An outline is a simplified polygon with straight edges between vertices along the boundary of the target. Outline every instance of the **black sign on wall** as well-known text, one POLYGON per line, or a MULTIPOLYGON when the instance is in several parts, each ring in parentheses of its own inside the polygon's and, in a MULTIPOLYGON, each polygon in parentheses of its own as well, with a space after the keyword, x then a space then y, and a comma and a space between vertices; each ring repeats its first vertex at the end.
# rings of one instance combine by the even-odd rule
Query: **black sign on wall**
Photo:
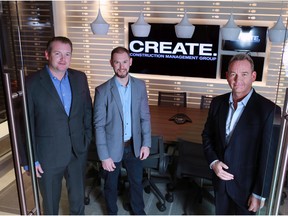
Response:
POLYGON ((228 64, 230 60, 235 54, 240 53, 246 53, 250 55, 254 62, 254 69, 257 73, 256 81, 262 81, 263 79, 264 68, 266 47, 267 41, 267 27, 251 26, 241 26, 241 30, 238 39, 234 41, 228 41, 222 40, 222 50, 231 51, 229 55, 227 54, 219 56, 221 63, 221 76, 220 74, 221 79, 226 79, 226 72, 228 69, 228 64))
POLYGON ((148 37, 134 37, 132 33, 131 26, 132 23, 129 23, 129 36, 128 41, 130 54, 133 59, 133 63, 130 69, 131 73, 151 74, 177 76, 208 78, 216 78, 218 53, 219 37, 219 32, 220 26, 216 25, 195 25, 195 30, 191 39, 185 39, 177 38, 174 28, 175 24, 155 23, 151 23, 151 30, 148 37))
MULTIPOLYGON (((256 81, 262 81, 263 77, 263 70, 265 58, 264 57, 252 56, 251 57, 254 63, 254 70, 255 70, 257 74, 256 79, 256 81)), ((221 76, 220 74, 221 79, 226 79, 226 73, 228 70, 228 64, 230 60, 233 56, 234 55, 222 55, 221 58, 221 76)))

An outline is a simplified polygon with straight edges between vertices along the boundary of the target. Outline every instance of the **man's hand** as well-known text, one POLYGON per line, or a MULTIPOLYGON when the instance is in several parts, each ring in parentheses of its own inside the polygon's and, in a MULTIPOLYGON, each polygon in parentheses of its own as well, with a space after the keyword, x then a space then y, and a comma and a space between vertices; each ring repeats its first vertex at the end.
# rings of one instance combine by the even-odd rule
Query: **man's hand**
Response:
POLYGON ((103 169, 110 172, 114 171, 116 167, 113 160, 111 159, 113 158, 109 158, 107 159, 102 161, 102 165, 103 169))
POLYGON ((145 146, 143 146, 142 148, 141 146, 140 155, 140 160, 144 160, 145 159, 149 156, 150 152, 150 148, 145 146))
POLYGON ((228 166, 222 162, 220 161, 215 162, 212 166, 212 168, 215 173, 220 179, 225 180, 232 180, 234 179, 234 175, 224 170, 224 169, 228 169, 228 166))
MULTIPOLYGON (((42 177, 42 175, 44 172, 40 164, 39 164, 35 166, 35 172, 37 177, 40 178, 42 177)), ((29 177, 30 175, 30 171, 28 170, 26 170, 26 173, 29 177)))
POLYGON ((260 199, 257 199, 255 196, 251 195, 250 196, 248 200, 248 210, 253 212, 257 212, 258 210, 264 206, 265 203, 266 202, 260 199))
POLYGON ((44 172, 40 164, 35 167, 36 176, 39 178, 41 178, 43 173, 44 173, 44 172))

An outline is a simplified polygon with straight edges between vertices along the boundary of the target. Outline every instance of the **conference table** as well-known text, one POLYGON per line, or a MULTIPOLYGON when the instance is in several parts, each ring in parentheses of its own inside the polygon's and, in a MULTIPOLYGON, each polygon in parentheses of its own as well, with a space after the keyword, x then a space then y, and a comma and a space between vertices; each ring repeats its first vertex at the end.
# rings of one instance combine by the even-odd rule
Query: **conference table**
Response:
POLYGON ((180 138, 184 140, 189 141, 195 143, 202 144, 202 139, 201 134, 203 130, 208 114, 208 109, 192 108, 172 106, 170 107, 164 107, 152 105, 150 107, 152 135, 159 135, 163 136, 164 142, 167 143, 171 143, 176 142, 180 138), (182 124, 177 124, 172 118, 177 114, 185 114, 192 122, 187 121, 182 124))

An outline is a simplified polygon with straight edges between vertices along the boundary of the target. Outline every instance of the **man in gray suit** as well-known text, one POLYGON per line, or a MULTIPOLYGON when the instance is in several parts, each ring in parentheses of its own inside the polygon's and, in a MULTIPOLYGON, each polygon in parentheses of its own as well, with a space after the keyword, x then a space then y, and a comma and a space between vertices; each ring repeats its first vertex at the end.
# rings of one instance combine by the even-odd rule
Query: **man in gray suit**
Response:
POLYGON ((36 166, 36 174, 38 178, 40 190, 43 200, 44 214, 58 215, 59 203, 61 195, 62 180, 65 176, 68 193, 70 214, 74 215, 79 214, 84 214, 84 179, 87 148, 90 143, 92 135, 92 104, 86 76, 83 72, 78 71, 68 68, 71 62, 72 50, 72 43, 67 37, 54 37, 48 42, 45 54, 48 64, 41 70, 28 76, 26 80, 28 109, 31 132, 31 136, 36 166))
POLYGON ((142 166, 142 161, 149 156, 151 144, 151 130, 150 115, 146 87, 144 81, 135 78, 129 75, 129 69, 132 64, 132 60, 127 49, 123 47, 118 47, 112 50, 110 63, 114 71, 115 75, 106 82, 95 89, 94 110, 94 121, 97 151, 104 170, 105 182, 104 190, 106 203, 108 214, 117 214, 118 209, 117 204, 117 194, 118 180, 122 162, 127 171, 128 179, 130 186, 130 202, 133 213, 139 215, 145 214, 144 208, 142 178, 143 173, 142 166))

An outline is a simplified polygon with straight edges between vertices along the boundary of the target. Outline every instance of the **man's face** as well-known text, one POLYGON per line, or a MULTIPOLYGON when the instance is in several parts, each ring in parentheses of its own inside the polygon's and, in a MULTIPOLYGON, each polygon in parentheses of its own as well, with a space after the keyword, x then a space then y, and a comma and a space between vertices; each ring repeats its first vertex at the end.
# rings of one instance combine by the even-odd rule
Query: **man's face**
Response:
POLYGON ((252 87, 252 83, 255 81, 256 77, 256 72, 251 70, 251 66, 248 60, 237 60, 239 61, 235 61, 230 65, 229 70, 226 74, 226 78, 232 90, 233 94, 237 95, 239 97, 244 97, 248 94, 252 87))
POLYGON ((110 61, 111 66, 112 66, 115 73, 117 77, 122 78, 126 78, 129 72, 130 67, 132 64, 132 59, 127 53, 123 52, 124 53, 115 53, 110 61))
POLYGON ((53 72, 57 73, 58 72, 65 72, 69 66, 71 61, 72 53, 70 45, 68 44, 63 43, 59 41, 55 41, 53 42, 52 43, 52 48, 50 53, 49 54, 46 50, 45 52, 45 56, 48 61, 50 70, 53 72))

